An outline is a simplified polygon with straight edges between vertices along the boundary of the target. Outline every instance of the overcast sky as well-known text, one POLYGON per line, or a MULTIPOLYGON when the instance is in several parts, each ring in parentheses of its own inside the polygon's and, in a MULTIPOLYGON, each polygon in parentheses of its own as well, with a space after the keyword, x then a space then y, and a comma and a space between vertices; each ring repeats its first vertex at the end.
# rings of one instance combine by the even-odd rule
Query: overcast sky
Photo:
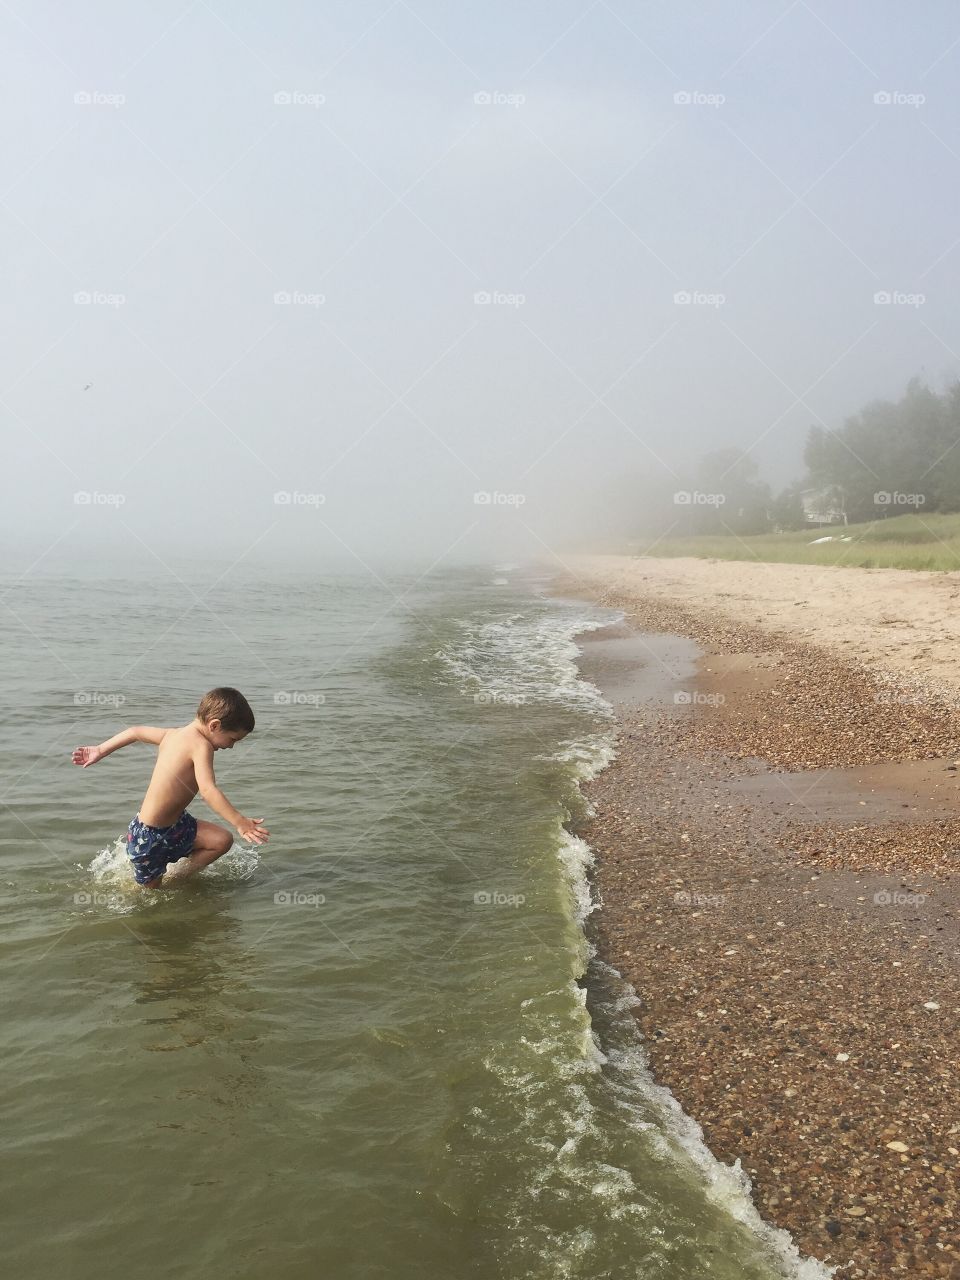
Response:
POLYGON ((677 488, 697 454, 727 444, 749 449, 777 487, 800 473, 802 441, 811 422, 835 427, 870 398, 898 396, 917 372, 938 389, 959 373, 960 14, 954 5, 716 2, 353 0, 347 2, 3 3, 0 215, 4 247, 0 403, 5 438, 2 530, 16 560, 109 551, 151 564, 176 556, 351 565, 408 555, 422 562, 559 553, 617 524, 632 486, 652 471, 677 488))

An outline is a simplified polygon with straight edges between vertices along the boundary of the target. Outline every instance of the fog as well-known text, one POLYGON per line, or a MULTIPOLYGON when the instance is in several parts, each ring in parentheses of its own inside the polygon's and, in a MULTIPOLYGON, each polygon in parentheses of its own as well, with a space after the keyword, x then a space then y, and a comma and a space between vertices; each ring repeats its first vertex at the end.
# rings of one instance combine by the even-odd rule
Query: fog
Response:
POLYGON ((42 567, 107 557, 161 575, 184 558, 237 564, 367 568, 398 561, 427 567, 488 558, 562 558, 578 548, 614 547, 633 536, 637 509, 650 484, 678 488, 702 452, 732 445, 748 452, 774 488, 799 476, 809 426, 837 427, 868 400, 897 396, 916 373, 938 388, 960 374, 957 201, 960 145, 956 99, 960 20, 953 5, 668 4, 582 3, 453 5, 435 0, 322 3, 32 4, 11 0, 0 11, 4 42, 2 223, 5 251, 0 396, 5 445, 2 530, 11 563, 42 567))

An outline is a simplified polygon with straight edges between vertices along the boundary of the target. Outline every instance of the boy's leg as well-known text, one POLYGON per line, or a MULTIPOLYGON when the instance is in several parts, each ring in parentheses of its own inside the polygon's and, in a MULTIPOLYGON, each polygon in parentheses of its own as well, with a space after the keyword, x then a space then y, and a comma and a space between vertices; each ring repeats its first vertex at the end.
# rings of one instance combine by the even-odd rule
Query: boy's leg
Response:
MULTIPOLYGON (((233 844, 233 838, 228 830, 216 824, 198 819, 196 837, 189 855, 169 864, 162 880, 167 881, 187 878, 227 853, 233 844)), ((152 882, 151 887, 156 887, 161 881, 152 882)))

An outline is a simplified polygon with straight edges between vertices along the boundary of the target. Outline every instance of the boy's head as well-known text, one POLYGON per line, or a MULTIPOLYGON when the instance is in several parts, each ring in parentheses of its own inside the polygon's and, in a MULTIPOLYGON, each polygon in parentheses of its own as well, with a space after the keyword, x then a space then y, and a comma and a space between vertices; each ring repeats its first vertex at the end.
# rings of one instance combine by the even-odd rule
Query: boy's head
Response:
POLYGON ((218 687, 205 694, 201 700, 196 715, 215 749, 229 749, 255 728, 255 720, 252 710, 244 696, 236 689, 228 687, 218 687))

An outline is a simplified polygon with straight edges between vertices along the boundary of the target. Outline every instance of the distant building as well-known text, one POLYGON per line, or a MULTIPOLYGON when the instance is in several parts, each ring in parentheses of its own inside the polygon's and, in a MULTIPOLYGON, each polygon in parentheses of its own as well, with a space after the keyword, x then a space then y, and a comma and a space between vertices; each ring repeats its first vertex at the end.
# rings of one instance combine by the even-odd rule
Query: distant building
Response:
POLYGON ((847 524, 846 517, 843 509, 842 494, 835 486, 801 490, 800 499, 806 522, 812 525, 820 525, 847 524))

